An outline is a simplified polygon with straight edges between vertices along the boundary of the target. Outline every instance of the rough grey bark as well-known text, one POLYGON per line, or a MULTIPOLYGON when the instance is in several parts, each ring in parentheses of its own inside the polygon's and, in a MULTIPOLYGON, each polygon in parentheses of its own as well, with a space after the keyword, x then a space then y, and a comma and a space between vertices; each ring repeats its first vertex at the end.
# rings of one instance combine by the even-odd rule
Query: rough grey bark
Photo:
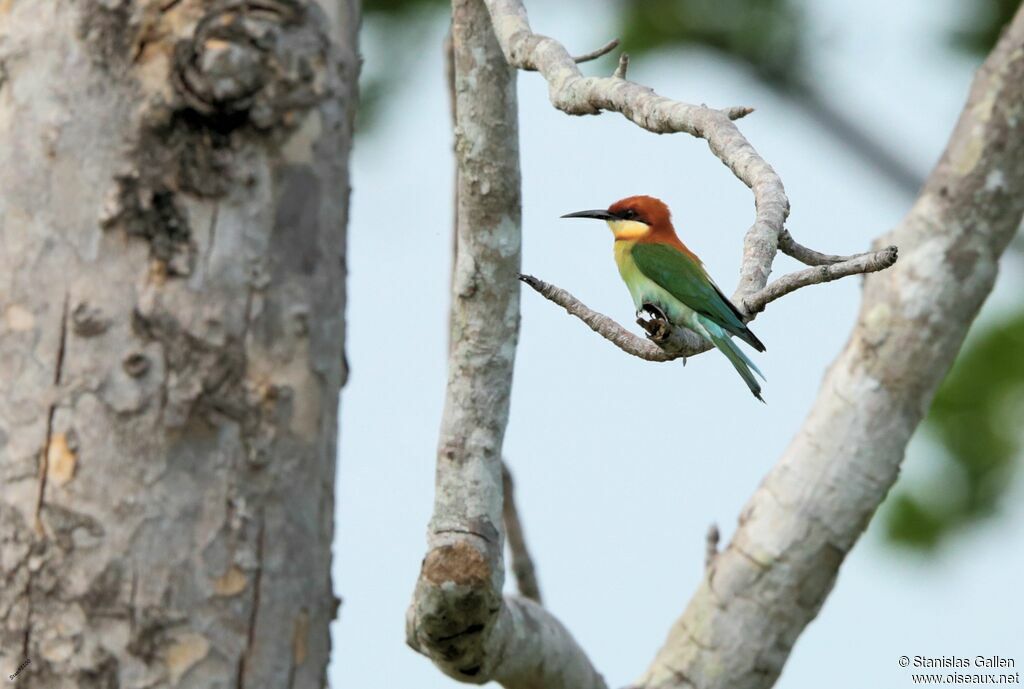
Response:
POLYGON ((847 346, 828 371, 811 412, 791 444, 741 513, 739 527, 728 547, 714 558, 698 591, 638 685, 652 689, 766 689, 774 684, 799 634, 817 614, 836 581, 837 570, 897 478, 906 445, 928 408, 937 387, 948 371, 977 312, 994 285, 999 259, 1024 216, 1024 12, 1022 8, 974 80, 968 101, 943 156, 905 220, 876 244, 898 244, 902 258, 892 269, 867 276, 859 318, 847 346))
POLYGON ((17 682, 24 687, 322 687, 329 650, 328 624, 337 609, 330 582, 337 397, 346 373, 342 350, 349 151, 355 100, 357 1, 101 0, 43 3, 0 1, 0 484, 0 667, 6 676, 30 657, 17 682))
POLYGON ((520 183, 515 72, 505 61, 491 29, 487 11, 481 0, 453 1, 452 44, 455 70, 457 191, 457 243, 452 295, 448 385, 438 451, 434 511, 428 531, 428 546, 407 618, 408 644, 431 659, 441 671, 460 681, 480 684, 493 680, 509 688, 551 687, 604 688, 604 684, 566 630, 536 602, 515 596, 503 597, 502 444, 507 418, 519 323, 520 183))

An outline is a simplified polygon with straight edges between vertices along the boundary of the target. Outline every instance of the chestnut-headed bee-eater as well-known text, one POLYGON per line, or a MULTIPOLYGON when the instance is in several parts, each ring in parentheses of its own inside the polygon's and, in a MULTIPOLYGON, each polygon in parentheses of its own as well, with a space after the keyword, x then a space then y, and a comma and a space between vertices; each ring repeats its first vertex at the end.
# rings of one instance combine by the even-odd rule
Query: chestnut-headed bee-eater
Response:
POLYGON ((755 397, 763 402, 761 388, 751 369, 764 379, 763 375, 757 367, 730 338, 736 336, 760 352, 766 348, 744 323, 742 315, 711 279, 700 260, 678 237, 672 224, 669 208, 660 199, 642 195, 625 198, 613 204, 606 210, 591 210, 565 214, 562 218, 592 218, 606 221, 614 236, 614 255, 621 276, 629 290, 638 313, 648 304, 662 313, 672 324, 685 327, 706 339, 723 353, 739 373, 755 397))

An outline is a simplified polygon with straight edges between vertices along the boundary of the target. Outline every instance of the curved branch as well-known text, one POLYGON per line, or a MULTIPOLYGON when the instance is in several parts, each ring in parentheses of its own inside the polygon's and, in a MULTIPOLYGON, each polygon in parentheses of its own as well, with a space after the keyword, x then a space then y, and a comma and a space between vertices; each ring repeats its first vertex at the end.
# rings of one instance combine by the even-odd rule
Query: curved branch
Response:
POLYGON ((814 266, 834 264, 850 260, 854 256, 844 256, 824 254, 803 246, 796 242, 788 230, 784 229, 779 238, 778 248, 782 252, 807 265, 814 266))
MULTIPOLYGON (((591 61, 599 58, 609 53, 621 44, 618 38, 609 41, 600 47, 590 52, 581 55, 575 56, 571 58, 574 63, 579 64, 591 61)), ((524 71, 537 71, 535 67, 533 65, 520 67, 524 71)))
MULTIPOLYGON (((658 95, 650 88, 625 80, 630 58, 624 52, 613 75, 607 78, 585 77, 562 45, 552 38, 532 33, 525 9, 519 0, 485 0, 498 41, 509 63, 523 69, 540 71, 549 85, 550 100, 556 108, 575 115, 618 112, 642 128, 655 133, 684 132, 706 140, 712 152, 754 192, 755 222, 745 236, 739 283, 732 298, 750 317, 763 310, 767 303, 802 286, 833 280, 847 275, 869 272, 891 266, 896 257, 895 248, 881 254, 849 257, 827 256, 798 245, 783 227, 790 207, 781 179, 757 153, 732 122, 754 111, 748 107, 733 107, 720 110, 678 102, 658 95), (775 255, 780 249, 811 265, 836 264, 831 271, 805 271, 784 277, 767 287, 775 255)), ((660 320, 639 322, 658 346, 653 348, 605 316, 592 311, 565 291, 549 285, 550 298, 624 351, 647 360, 665 361, 697 354, 709 348, 702 339, 660 320)))
POLYGON ((570 55, 558 41, 532 32, 524 7, 519 0, 485 0, 497 38, 509 63, 520 68, 539 71, 548 83, 550 100, 556 108, 573 115, 597 114, 603 111, 618 112, 642 128, 655 133, 684 132, 706 140, 711 150, 754 194, 755 220, 745 237, 739 284, 734 296, 736 302, 765 287, 789 209, 789 203, 781 180, 769 164, 761 158, 731 120, 750 113, 749 108, 730 108, 723 111, 703 106, 691 105, 660 96, 649 88, 624 79, 628 58, 623 57, 614 75, 606 78, 585 77, 570 55))
MULTIPOLYGON (((530 275, 519 275, 520 280, 549 300, 563 307, 569 314, 577 317, 597 333, 625 352, 649 361, 662 362, 689 357, 709 350, 711 345, 693 332, 658 318, 637 321, 648 333, 648 341, 635 335, 609 317, 591 309, 567 291, 530 275)), ((738 306, 744 314, 744 321, 749 322, 771 302, 802 287, 829 282, 846 276, 876 272, 892 266, 897 260, 897 250, 894 245, 881 250, 844 258, 841 262, 804 269, 784 276, 739 302, 738 306)))
MULTIPOLYGON (((679 357, 667 353, 661 348, 629 331, 609 317, 591 309, 565 290, 530 275, 521 275, 520 280, 528 285, 544 297, 564 308, 569 314, 577 317, 594 331, 625 352, 649 361, 662 362, 672 360, 679 357)), ((699 345, 694 334, 694 345, 699 345)))

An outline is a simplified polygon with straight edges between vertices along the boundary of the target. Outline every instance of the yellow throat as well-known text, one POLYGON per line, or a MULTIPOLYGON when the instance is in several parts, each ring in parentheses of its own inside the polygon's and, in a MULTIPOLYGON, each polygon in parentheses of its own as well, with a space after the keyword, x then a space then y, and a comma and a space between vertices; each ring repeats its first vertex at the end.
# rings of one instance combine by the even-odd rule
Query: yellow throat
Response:
POLYGON ((651 230, 650 226, 644 223, 633 220, 608 220, 607 223, 613 233, 616 240, 633 240, 641 238, 651 230))

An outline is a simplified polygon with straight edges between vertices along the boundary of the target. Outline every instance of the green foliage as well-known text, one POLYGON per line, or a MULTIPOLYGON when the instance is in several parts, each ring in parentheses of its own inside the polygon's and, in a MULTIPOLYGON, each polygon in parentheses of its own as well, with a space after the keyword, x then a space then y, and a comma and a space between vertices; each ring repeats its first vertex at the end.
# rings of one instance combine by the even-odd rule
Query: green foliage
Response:
POLYGON ((622 2, 620 19, 622 46, 626 51, 635 54, 671 46, 688 45, 710 48, 746 62, 763 80, 782 85, 793 82, 801 75, 802 39, 805 27, 799 8, 794 0, 634 0, 622 2))
POLYGON ((1022 449, 1024 409, 1024 312, 1019 312, 982 333, 964 349, 935 399, 926 422, 926 429, 941 443, 948 457, 946 466, 936 465, 932 490, 915 489, 894 495, 887 507, 886 521, 888 536, 894 543, 925 549, 934 548, 959 526, 993 514, 1008 487, 1022 449))
POLYGON ((952 37, 954 44, 962 49, 982 56, 988 53, 995 44, 1002 30, 1010 21, 1021 4, 1021 0, 971 0, 967 4, 969 14, 965 28, 959 28, 955 30, 952 37))

